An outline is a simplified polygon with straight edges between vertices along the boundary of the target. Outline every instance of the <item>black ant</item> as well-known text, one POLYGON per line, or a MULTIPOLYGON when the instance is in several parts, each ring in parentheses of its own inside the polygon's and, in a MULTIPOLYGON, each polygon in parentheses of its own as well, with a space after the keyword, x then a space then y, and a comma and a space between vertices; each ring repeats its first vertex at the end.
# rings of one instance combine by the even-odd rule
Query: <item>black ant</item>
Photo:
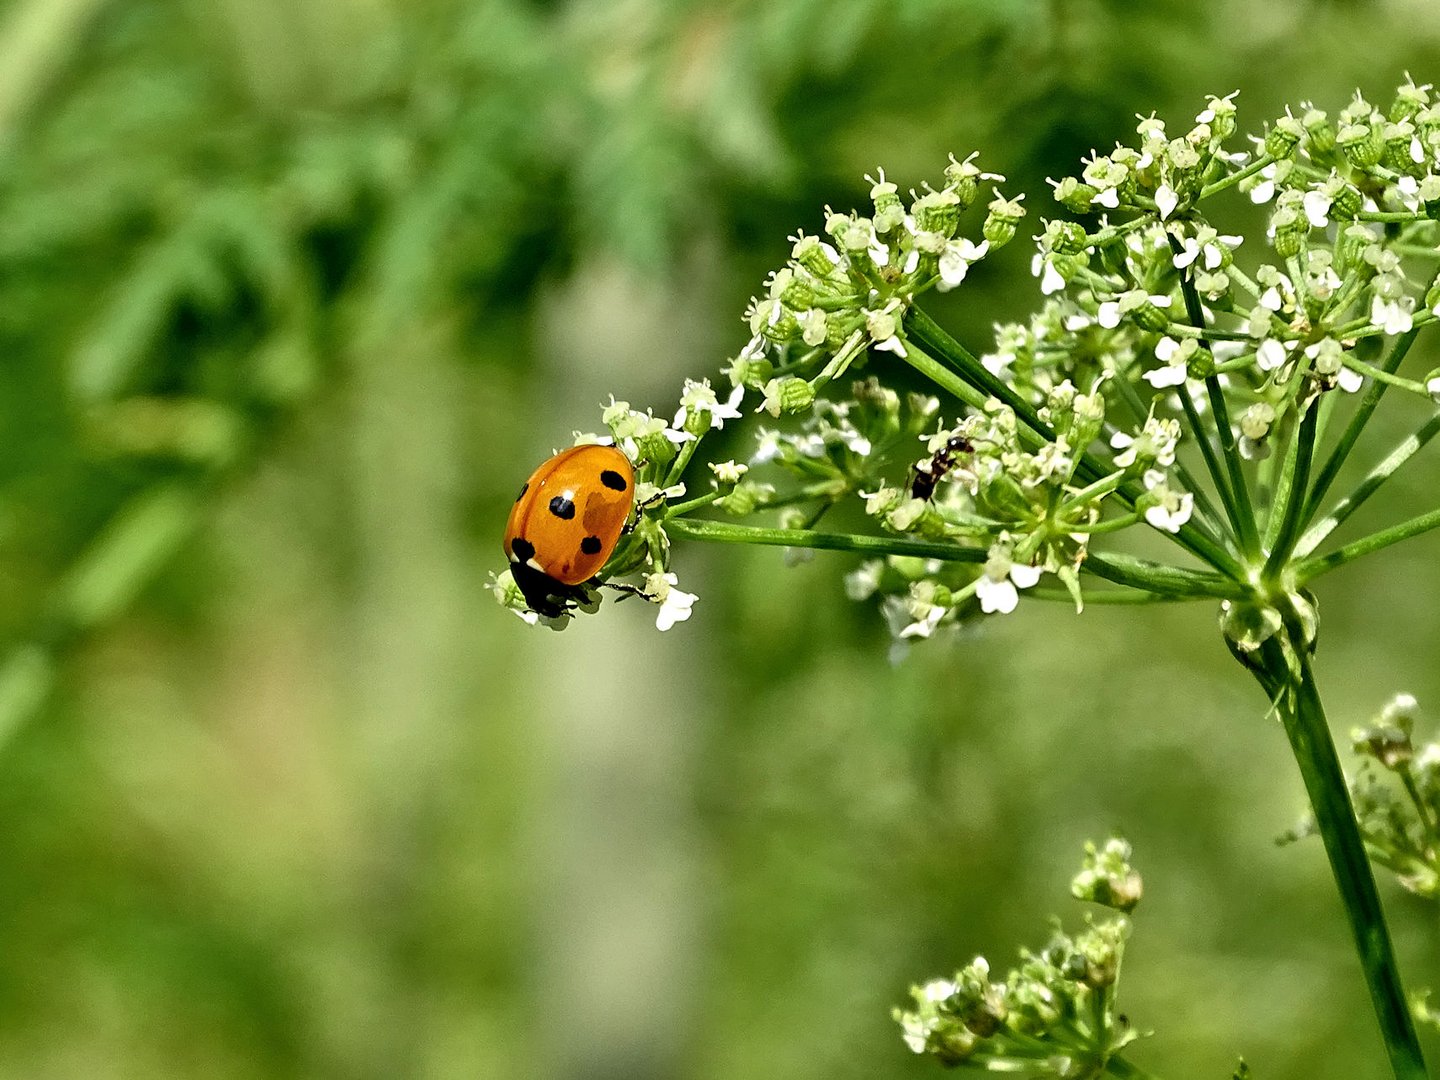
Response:
POLYGON ((923 461, 914 467, 910 489, 912 498, 920 499, 926 501, 930 500, 939 482, 951 468, 957 464, 957 455, 973 452, 973 446, 967 438, 955 434, 927 461, 923 461))

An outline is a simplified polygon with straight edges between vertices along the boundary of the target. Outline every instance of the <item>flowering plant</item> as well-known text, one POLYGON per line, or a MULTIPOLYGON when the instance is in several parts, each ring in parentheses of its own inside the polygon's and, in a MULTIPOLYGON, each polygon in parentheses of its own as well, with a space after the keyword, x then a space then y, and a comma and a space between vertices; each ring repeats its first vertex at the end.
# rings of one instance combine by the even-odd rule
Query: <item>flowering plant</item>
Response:
MULTIPOLYGON (((961 287, 972 267, 1014 241, 1027 205, 996 187, 1005 178, 952 156, 941 185, 903 195, 882 172, 871 178, 869 214, 826 211, 822 235, 795 235, 790 257, 746 311, 751 338, 725 368, 731 389, 723 400, 707 381, 688 383, 671 422, 612 401, 603 422, 637 467, 637 518, 607 566, 606 576, 643 575, 637 591, 658 604, 662 630, 689 616, 696 597, 677 588, 670 545, 679 539, 836 549, 865 556, 845 581, 852 598, 878 601, 899 650, 981 617, 1013 611, 1022 597, 1073 603, 1216 602, 1221 633, 1234 656, 1262 687, 1290 741, 1350 922, 1395 1076, 1426 1076, 1367 856, 1386 849, 1361 831, 1327 724, 1312 664, 1320 621, 1313 585, 1325 574, 1440 525, 1439 507, 1337 546, 1331 536, 1440 431, 1440 371, 1407 369, 1416 338, 1440 313, 1440 108, 1429 87, 1406 82, 1383 111, 1359 96, 1333 116, 1306 103, 1239 143, 1235 95, 1211 98, 1188 129, 1173 135, 1157 116, 1141 117, 1133 143, 1087 159, 1078 174, 1052 181, 1057 216, 1041 220, 1031 265, 1042 296, 1029 321, 996 327, 994 346, 977 355, 949 335, 917 303, 928 293, 961 287), (1394 388, 1429 414, 1342 497, 1330 496, 1377 408, 1394 388), (744 402, 768 416, 748 461, 709 462, 704 493, 689 494, 690 468, 708 432, 740 417, 744 402), (1176 560, 1137 556, 1118 545, 1137 532, 1168 540, 1176 560), (1232 226, 1247 202, 1269 208, 1263 236, 1232 226), (741 519, 772 511, 774 521, 755 525, 696 515, 707 508, 741 519), (935 394, 898 391, 903 369, 926 380, 935 394), (978 230, 964 222, 989 189, 978 230), (820 531, 822 518, 862 523, 820 531)), ((494 584, 499 602, 536 621, 504 574, 494 584)))

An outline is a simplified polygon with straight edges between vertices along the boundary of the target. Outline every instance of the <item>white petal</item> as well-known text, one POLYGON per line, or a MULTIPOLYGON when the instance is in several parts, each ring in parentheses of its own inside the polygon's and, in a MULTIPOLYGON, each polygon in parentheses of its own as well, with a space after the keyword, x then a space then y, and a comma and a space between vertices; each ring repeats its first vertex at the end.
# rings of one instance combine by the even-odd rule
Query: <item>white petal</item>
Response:
POLYGON ((1251 201, 1255 204, 1261 204, 1268 203, 1275 195, 1276 186, 1273 180, 1266 179, 1255 185, 1250 192, 1251 201))
POLYGON ((1176 208, 1179 200, 1177 193, 1167 185, 1163 184, 1156 191, 1155 200, 1162 220, 1167 219, 1176 208))
POLYGON ((1184 365, 1177 365, 1158 368, 1145 372, 1143 376, 1144 380, 1157 389, 1167 388, 1183 384, 1186 380, 1188 372, 1184 365))
POLYGON ((1257 351, 1257 364, 1261 370, 1268 371, 1273 370, 1283 365, 1287 356, 1286 349, 1280 341, 1272 338, 1262 342, 1257 351))
POLYGON ((983 576, 977 585, 976 593, 983 612, 1007 614, 1014 611, 1018 603, 1018 591, 1008 578, 997 582, 983 576))
POLYGON ((1043 571, 1041 567, 1021 564, 1012 564, 1009 573, 1010 579, 1018 589, 1026 589, 1034 586, 1038 581, 1043 571))
POLYGON ((1354 393, 1360 390, 1364 383, 1364 377, 1359 373, 1347 367, 1342 367, 1337 376, 1337 383, 1341 390, 1347 393, 1354 393))
POLYGON ((1303 198, 1303 207, 1312 228, 1325 228, 1328 224, 1328 212, 1333 202, 1332 197, 1322 191, 1312 190, 1306 193, 1303 198))
POLYGON ((1066 281, 1050 260, 1045 260, 1044 265, 1044 270, 1041 283, 1041 290, 1043 295, 1051 295, 1065 289, 1066 281))

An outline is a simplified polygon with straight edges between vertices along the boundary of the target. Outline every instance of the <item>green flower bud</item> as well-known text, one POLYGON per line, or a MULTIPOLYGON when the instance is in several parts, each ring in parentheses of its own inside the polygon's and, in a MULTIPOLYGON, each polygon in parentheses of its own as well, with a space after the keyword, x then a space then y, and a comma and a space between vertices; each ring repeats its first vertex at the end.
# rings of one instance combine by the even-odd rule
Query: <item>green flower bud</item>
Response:
POLYGON ((1336 129, 1325 111, 1312 108, 1307 110, 1301 119, 1301 123, 1308 137, 1311 154, 1326 155, 1336 148, 1336 129))
POLYGON ((641 462, 664 466, 676 457, 677 447, 660 431, 640 435, 636 441, 641 462))
POLYGON ((1304 128, 1298 120, 1288 114, 1277 119, 1266 134, 1264 143, 1265 151, 1277 160, 1283 160, 1292 157, 1304 133, 1304 128))
POLYGON ((1271 225, 1274 233, 1273 244, 1275 251, 1285 259, 1298 254, 1303 246, 1310 228, 1308 219, 1302 208, 1293 204, 1279 207, 1272 216, 1271 225))
POLYGON ((972 205, 978 195, 978 182, 983 174, 974 163, 975 153, 963 161, 957 161, 952 154, 949 165, 945 168, 946 186, 954 194, 959 210, 963 211, 972 205))
POLYGON ((1388 114, 1389 119, 1393 121, 1412 118, 1419 114, 1430 103, 1428 87, 1416 86, 1412 81, 1408 81, 1398 88, 1388 114))
POLYGON ((764 386, 764 400, 763 407, 775 417, 782 414, 793 415, 808 411, 813 405, 815 398, 815 391, 808 381, 794 376, 787 376, 777 379, 772 379, 764 386))
POLYGON ((1347 124, 1337 132, 1337 145, 1348 162, 1358 168, 1367 169, 1379 163, 1383 155, 1385 146, 1383 134, 1380 130, 1367 124, 1347 124))
POLYGON ((930 191, 918 198, 912 206, 912 213, 918 230, 936 233, 948 239, 953 236, 958 226, 960 214, 960 200, 953 190, 946 188, 939 191, 930 191))
POLYGON ((1440 277, 1429 286, 1425 295, 1424 304, 1426 309, 1433 311, 1440 305, 1440 277))
POLYGON ((874 220, 877 233, 887 233, 904 221, 904 209, 895 184, 886 180, 881 170, 879 181, 872 181, 870 196, 875 209, 874 220))
POLYGON ((1087 235, 1085 229, 1076 222, 1060 220, 1047 222, 1044 237, 1044 244, 1057 253, 1073 255, 1084 251, 1087 243, 1087 235))
POLYGON ((1211 377, 1216 373, 1216 369, 1214 357, 1210 349, 1197 347, 1189 356, 1186 363, 1187 375, 1190 379, 1201 380, 1211 377))
POLYGON ((1415 136, 1414 126, 1407 119, 1396 123, 1386 124, 1383 129, 1384 151, 1382 159, 1388 168, 1399 173, 1420 176, 1423 172, 1423 164, 1415 162, 1411 155, 1411 144, 1415 136))
POLYGON ((1169 326, 1170 319, 1169 315, 1146 299, 1131 311, 1131 317, 1136 324, 1143 329, 1157 333, 1165 331, 1169 326))
POLYGON ((1068 209, 1076 213, 1088 213, 1092 211, 1092 203, 1097 192, 1096 188, 1074 177, 1067 176, 1054 186, 1054 198, 1068 209))
POLYGON ((1208 122, 1216 141, 1221 142, 1231 137, 1237 129, 1236 106, 1230 96, 1222 98, 1211 96, 1207 102, 1208 122))
POLYGON ((1330 211, 1330 217, 1337 221, 1355 221, 1363 205, 1363 198, 1360 191, 1353 184, 1343 183, 1334 190, 1332 205, 1330 211))
POLYGON ((817 278, 825 280, 836 276, 837 267, 832 251, 827 250, 828 246, 817 237, 812 235, 802 235, 797 239, 792 250, 792 258, 817 278))
POLYGON ((716 502, 726 512, 735 516, 747 516, 755 512, 758 507, 767 502, 774 492, 773 485, 755 482, 748 479, 742 479, 730 492, 716 502))
POLYGON ((1011 200, 1007 200, 997 192, 996 197, 988 206, 989 211, 982 230, 984 237, 991 245, 992 249, 1000 247, 1012 240, 1016 234, 1018 222, 1027 214, 1021 203, 1023 195, 1011 200))
POLYGON ((762 356, 747 356, 742 354, 731 361, 726 373, 733 387, 743 385, 755 388, 763 386, 773 375, 774 365, 770 360, 762 356))

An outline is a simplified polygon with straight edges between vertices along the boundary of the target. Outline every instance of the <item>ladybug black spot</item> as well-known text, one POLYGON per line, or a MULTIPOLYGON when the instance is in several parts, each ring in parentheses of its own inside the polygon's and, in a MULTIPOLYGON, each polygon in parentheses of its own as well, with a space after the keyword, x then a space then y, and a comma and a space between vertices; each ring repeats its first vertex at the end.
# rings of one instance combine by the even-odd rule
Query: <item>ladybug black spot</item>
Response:
POLYGON ((583 553, 589 555, 594 555, 599 553, 602 547, 601 540, 596 536, 591 535, 583 538, 580 544, 580 548, 583 553))
POLYGON ((518 503, 525 495, 528 490, 528 481, 521 485, 522 486, 515 500, 518 503))
POLYGON ((575 506, 572 500, 562 495, 558 495, 550 500, 548 508, 551 514, 563 520, 572 520, 575 515, 575 506))
POLYGON ((602 484, 606 487, 616 491, 625 491, 627 487, 627 483, 623 476, 613 470, 606 470, 601 472, 600 477, 602 484))
POLYGON ((535 549, 533 544, 522 538, 515 538, 511 544, 511 551, 515 560, 522 563, 527 562, 535 556, 535 549))

